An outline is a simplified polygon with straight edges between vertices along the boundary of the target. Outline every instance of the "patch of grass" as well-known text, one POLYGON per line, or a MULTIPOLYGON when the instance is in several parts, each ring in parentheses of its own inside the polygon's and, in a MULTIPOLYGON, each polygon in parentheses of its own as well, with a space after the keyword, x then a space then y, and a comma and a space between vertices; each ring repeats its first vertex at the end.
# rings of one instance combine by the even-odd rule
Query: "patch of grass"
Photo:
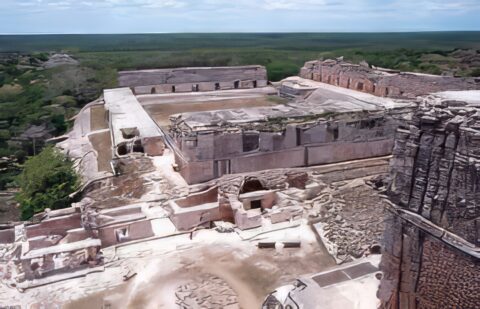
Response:
POLYGON ((285 104, 289 102, 289 100, 288 99, 277 96, 267 96, 267 100, 276 104, 285 104))
POLYGON ((21 85, 17 84, 4 84, 0 89, 0 101, 8 101, 14 99, 23 92, 23 88, 21 85))

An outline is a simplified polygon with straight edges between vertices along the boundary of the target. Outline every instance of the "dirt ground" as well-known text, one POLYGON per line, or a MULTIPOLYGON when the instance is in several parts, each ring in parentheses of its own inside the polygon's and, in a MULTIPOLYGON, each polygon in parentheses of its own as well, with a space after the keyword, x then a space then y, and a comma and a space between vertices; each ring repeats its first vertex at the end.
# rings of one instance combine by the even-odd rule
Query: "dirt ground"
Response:
MULTIPOLYGON (((222 308, 260 308, 265 296, 279 286, 290 283, 297 277, 306 273, 315 273, 332 267, 336 264, 322 245, 314 241, 302 243, 302 248, 282 249, 259 249, 251 242, 216 243, 176 250, 170 254, 147 258, 129 259, 130 268, 136 270, 138 274, 125 284, 109 290, 97 293, 70 303, 62 308, 68 309, 115 308, 222 308)), ((145 254, 152 254, 147 244, 142 244, 145 254)), ((135 254, 140 254, 135 248, 135 254)))
POLYGON ((106 118, 106 112, 103 106, 103 105, 99 106, 93 106, 90 111, 90 115, 91 131, 95 131, 108 128, 108 124, 106 118))
POLYGON ((169 117, 174 114, 185 112, 193 112, 217 110, 228 109, 234 109, 250 107, 272 106, 280 103, 266 96, 260 96, 258 97, 239 98, 227 99, 217 99, 209 101, 202 101, 196 102, 191 99, 180 100, 177 102, 152 104, 154 98, 139 98, 140 102, 144 105, 145 110, 155 119, 160 126, 167 127, 170 123, 169 117))
POLYGON ((110 162, 112 159, 112 150, 111 152, 112 147, 110 133, 109 131, 103 131, 89 136, 89 139, 99 156, 98 155, 97 162, 99 171, 107 171, 111 172, 110 162))
POLYGON ((19 208, 16 207, 16 202, 14 198, 14 193, 6 192, 0 192, 0 223, 6 223, 10 221, 18 221, 20 217, 20 212, 19 208))

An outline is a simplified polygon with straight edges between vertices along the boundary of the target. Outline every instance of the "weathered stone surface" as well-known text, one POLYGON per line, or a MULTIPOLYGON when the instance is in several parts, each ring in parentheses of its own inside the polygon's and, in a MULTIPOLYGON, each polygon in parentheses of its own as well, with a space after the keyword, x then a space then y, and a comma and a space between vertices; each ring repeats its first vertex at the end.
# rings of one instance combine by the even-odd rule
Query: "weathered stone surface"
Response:
POLYGON ((391 165, 391 182, 388 189, 389 198, 396 206, 389 225, 386 230, 384 241, 385 250, 381 267, 385 274, 378 295, 382 302, 384 308, 477 308, 480 301, 479 288, 480 261, 478 257, 480 238, 478 226, 480 215, 480 143, 476 137, 480 134, 477 116, 479 111, 467 103, 461 104, 440 99, 434 95, 424 98, 407 129, 402 129, 397 132, 391 165))
POLYGON ((218 309, 222 308, 235 309, 239 308, 237 295, 233 289, 223 280, 212 275, 204 275, 180 286, 176 290, 175 294, 177 307, 184 309, 205 308, 218 309))
MULTIPOLYGON (((480 89, 480 83, 474 78, 461 78, 409 73, 405 73, 397 71, 378 68, 371 68, 365 63, 362 65, 357 65, 346 62, 340 58, 335 60, 315 61, 308 61, 301 70, 299 75, 304 78, 369 93, 384 97, 393 97, 414 98, 420 95, 426 95, 435 92, 450 90, 463 90, 480 89)), ((424 121, 437 121, 436 119, 426 117, 424 121)))

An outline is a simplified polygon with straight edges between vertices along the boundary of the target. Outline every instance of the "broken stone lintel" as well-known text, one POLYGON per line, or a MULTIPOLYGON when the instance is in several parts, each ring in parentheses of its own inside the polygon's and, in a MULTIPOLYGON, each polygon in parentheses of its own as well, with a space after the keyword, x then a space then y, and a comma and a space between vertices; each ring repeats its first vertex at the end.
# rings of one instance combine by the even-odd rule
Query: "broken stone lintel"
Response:
POLYGON ((400 207, 396 205, 387 198, 384 198, 389 206, 388 208, 395 214, 404 220, 412 224, 421 230, 431 235, 436 238, 442 242, 459 250, 477 259, 480 259, 480 248, 453 233, 438 226, 420 215, 400 207))

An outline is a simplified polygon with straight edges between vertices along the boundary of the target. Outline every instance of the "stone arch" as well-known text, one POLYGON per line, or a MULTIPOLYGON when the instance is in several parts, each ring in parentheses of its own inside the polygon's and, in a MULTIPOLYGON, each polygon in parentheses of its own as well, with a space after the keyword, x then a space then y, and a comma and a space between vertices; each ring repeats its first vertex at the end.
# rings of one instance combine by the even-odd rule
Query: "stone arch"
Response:
POLYGON ((261 180, 256 177, 246 177, 243 181, 241 186, 240 187, 240 194, 252 192, 259 191, 267 190, 266 185, 261 180))

